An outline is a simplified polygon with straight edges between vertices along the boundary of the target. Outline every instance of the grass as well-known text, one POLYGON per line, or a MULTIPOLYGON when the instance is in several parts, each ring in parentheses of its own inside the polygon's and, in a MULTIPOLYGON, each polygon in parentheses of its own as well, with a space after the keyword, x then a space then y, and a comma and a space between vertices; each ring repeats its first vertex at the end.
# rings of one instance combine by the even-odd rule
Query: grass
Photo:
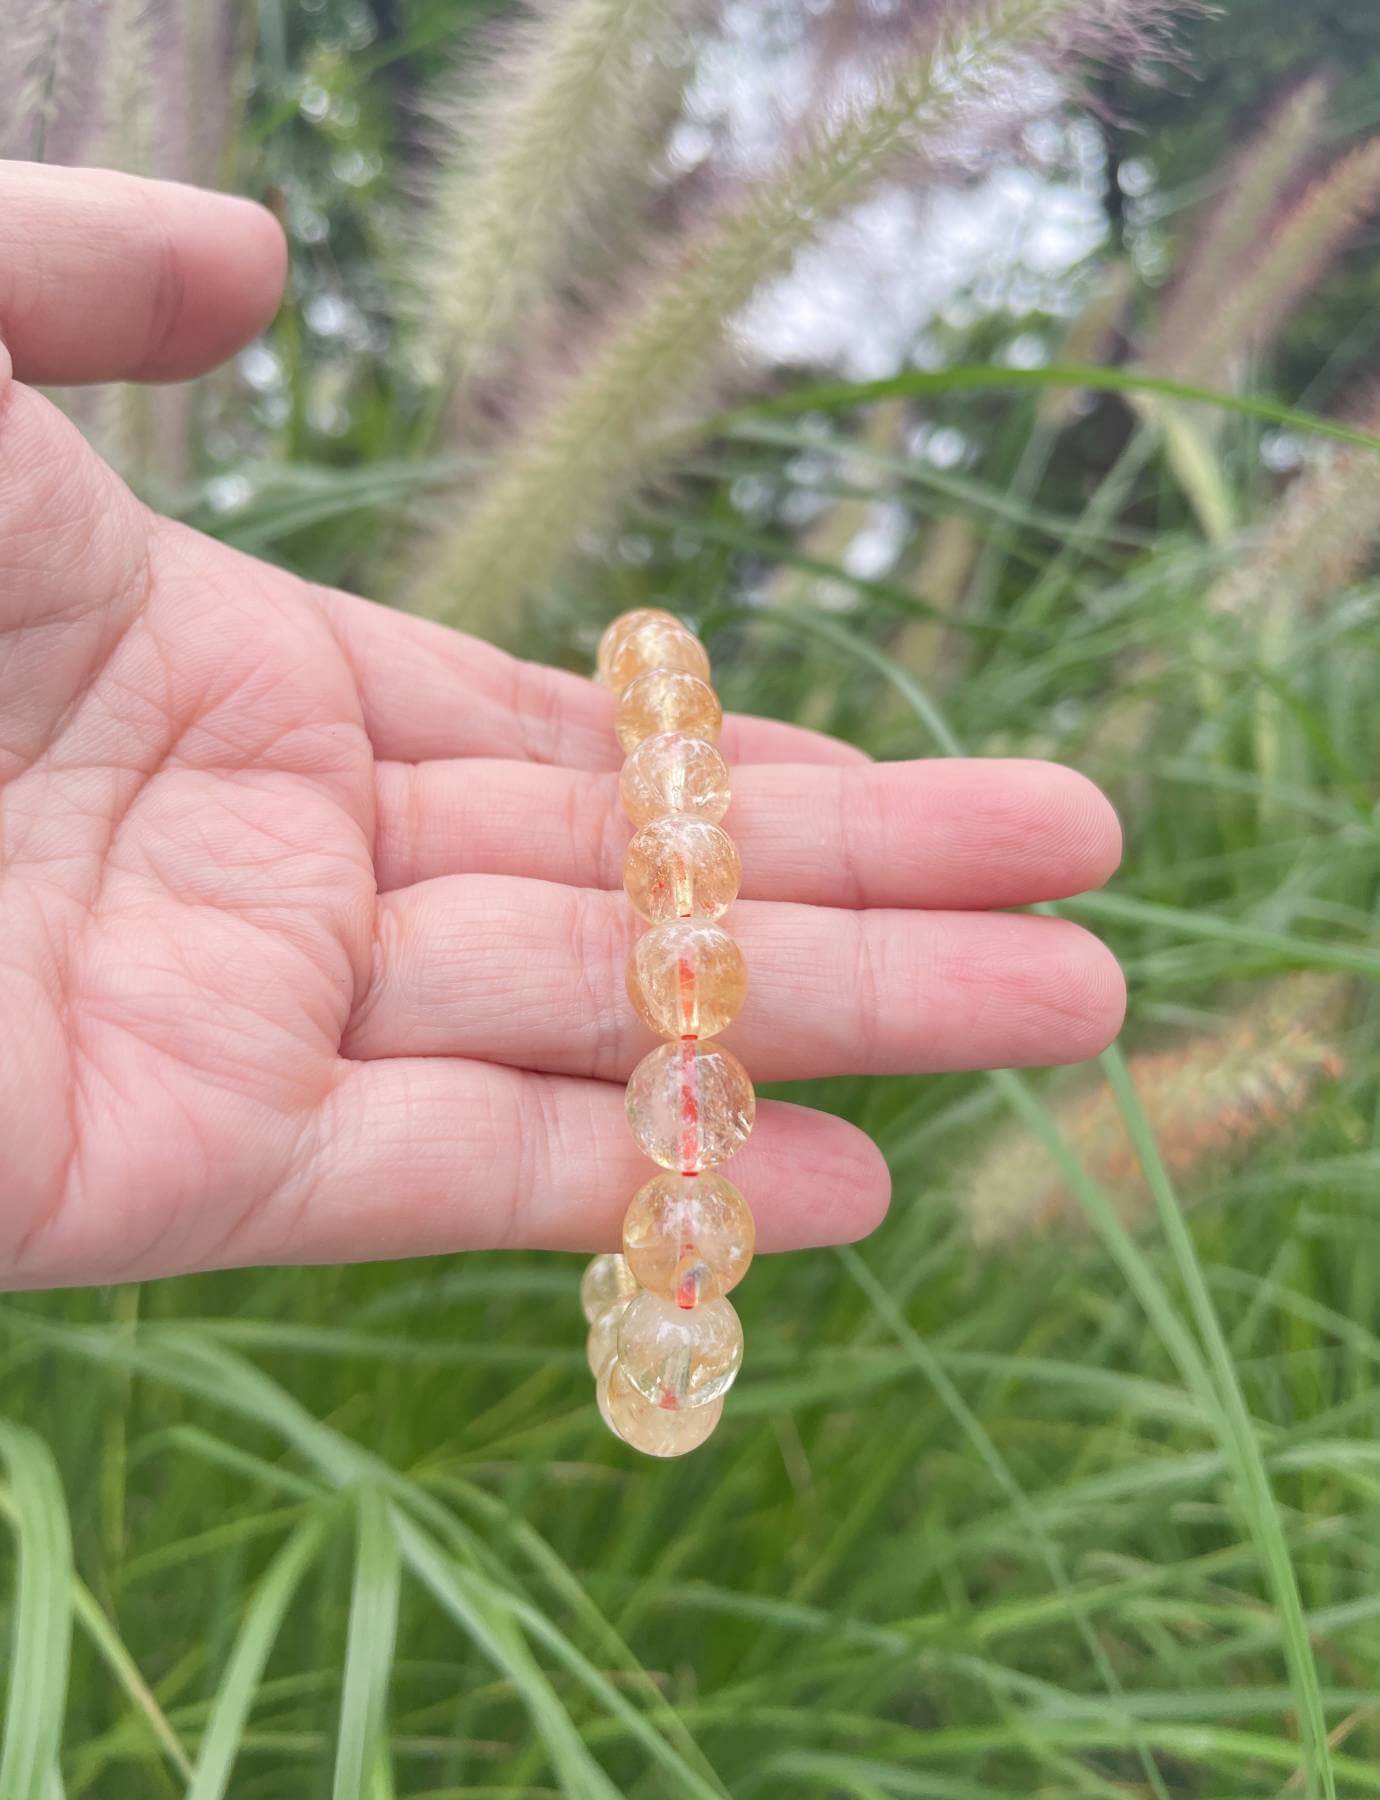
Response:
MULTIPOLYGON (((1160 1220, 1133 1230, 1056 1139, 1096 1231, 1030 1229, 996 1250, 972 1248, 965 1181, 1008 1106, 1048 1137, 1044 1080, 1010 1075, 818 1084, 817 1098, 874 1131, 898 1177, 893 1217, 867 1246, 763 1262, 742 1297, 752 1354, 721 1433, 686 1465, 635 1464, 598 1426, 573 1326, 577 1263, 496 1256, 421 1266, 252 1272, 156 1284, 138 1298, 95 1294, 16 1298, 5 1305, 7 1453, 21 1574, 12 1626, 46 1649, 14 1656, 11 1793, 48 1793, 64 1618, 77 1616, 61 1760, 68 1794, 399 1795, 1266 1795, 1380 1792, 1377 1392, 1380 1237, 1368 1219, 1378 1120, 1374 1002, 1358 986, 1344 1031, 1345 1071, 1255 1141, 1247 1161, 1179 1167, 1176 1193, 1118 1058, 1106 1067, 1146 1166, 1160 1220), (52 1465, 61 1471, 84 1589, 66 1572, 52 1465)), ((1198 606, 1200 560, 1154 469, 1139 484, 1168 521, 1105 559, 1072 530, 1040 624, 951 640, 962 674, 939 679, 905 648, 920 615, 864 597, 848 615, 722 609, 712 636, 735 699, 840 728, 886 755, 968 745, 1060 753, 1102 774, 1122 806, 1130 852, 1113 894, 1076 908, 1109 934, 1132 974, 1131 1039, 1164 1042, 1242 1007, 1265 979, 1316 966, 1374 975, 1369 922, 1380 856, 1360 795, 1374 745, 1375 593, 1363 585, 1280 675, 1198 606), (1260 773, 1253 722, 1267 677, 1289 704, 1270 713, 1286 785, 1260 773), (1132 756, 1116 739, 1129 715, 1144 738, 1132 756)), ((700 615, 702 567, 666 561, 638 577, 700 615)), ((571 660, 594 622, 573 588, 561 604, 571 660)), ((909 489, 918 534, 949 496, 909 489)), ((700 481, 697 517, 730 518, 724 496, 700 481)), ((1024 551, 1051 531, 1041 520, 1015 522, 1024 551)))
MULTIPOLYGON (((879 756, 1009 752, 1063 757, 1102 780, 1123 812, 1128 857, 1113 889, 1062 908, 1107 935, 1129 971, 1128 1046, 1096 1070, 1122 1120, 1125 1153, 1093 1136, 1064 1079, 1011 1073, 812 1083, 808 1095, 874 1134, 895 1174, 893 1215, 864 1246, 760 1261, 740 1298, 751 1353, 718 1434, 692 1460, 663 1467, 624 1454, 599 1425, 579 1343, 576 1259, 499 1255, 390 1266, 236 1272, 113 1291, 14 1296, 0 1304, 4 1706, 0 1800, 271 1800, 605 1796, 1239 1800, 1380 1794, 1380 1234, 1372 1203, 1380 1157, 1377 767, 1380 588, 1364 568, 1320 606, 1269 579, 1275 493, 1259 455, 1266 430, 1365 455, 1380 450, 1369 432, 1272 392, 1267 364, 1241 394, 1085 363, 1013 370, 975 341, 943 367, 864 384, 802 380, 725 412, 678 452, 656 493, 629 501, 598 557, 565 565, 512 628, 526 651, 582 669, 610 612, 655 596, 703 626, 729 703, 837 731, 879 756), (1020 1216, 978 1247, 991 1148, 1053 1165, 1077 1217, 1020 1216), (1217 1027, 1238 1025, 1227 1101, 1208 1125, 1173 1081, 1217 1027), (1249 1023, 1268 991, 1279 1031, 1319 1032, 1316 1079, 1289 1084, 1249 1023), (861 574, 839 545, 878 509, 900 509, 902 547, 884 571, 861 574), (932 590, 926 552, 945 531, 974 549, 967 581, 932 590), (1225 574, 1264 570, 1269 619, 1212 603, 1225 574), (912 427, 950 426, 967 446, 959 469, 930 461, 912 427), (1315 1027, 1287 977, 1329 981, 1337 1020, 1315 1027), (1213 428, 1166 441, 1144 399, 1213 428), (1073 387, 1087 405, 1050 426, 1049 401, 1073 387)), ((352 436, 325 451, 302 426, 318 379, 297 295, 278 331, 286 423, 248 422, 238 495, 191 489, 187 516, 247 549, 386 592, 389 545, 453 507, 490 452, 418 440, 409 381, 385 363, 369 374, 352 436)), ((267 92, 246 131, 273 167, 281 95, 267 92)))

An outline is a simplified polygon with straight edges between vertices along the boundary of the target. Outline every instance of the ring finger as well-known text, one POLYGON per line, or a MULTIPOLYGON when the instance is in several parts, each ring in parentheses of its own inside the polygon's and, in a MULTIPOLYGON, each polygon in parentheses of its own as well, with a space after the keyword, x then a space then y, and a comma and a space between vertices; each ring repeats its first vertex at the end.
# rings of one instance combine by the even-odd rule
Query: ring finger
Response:
MULTIPOLYGON (((844 909, 743 901, 725 921, 741 944, 750 973, 748 999, 726 1038, 760 1080, 788 1080, 847 1073, 919 1072, 1077 1062, 1103 1049, 1120 1026, 1125 990, 1117 963, 1099 941, 1071 922, 1027 915, 844 909)), ((623 988, 627 955, 639 929, 623 895, 515 877, 441 877, 381 897, 372 977, 341 1048, 352 1059, 459 1054, 546 1072, 622 1079, 653 1041, 632 1012, 623 988)))

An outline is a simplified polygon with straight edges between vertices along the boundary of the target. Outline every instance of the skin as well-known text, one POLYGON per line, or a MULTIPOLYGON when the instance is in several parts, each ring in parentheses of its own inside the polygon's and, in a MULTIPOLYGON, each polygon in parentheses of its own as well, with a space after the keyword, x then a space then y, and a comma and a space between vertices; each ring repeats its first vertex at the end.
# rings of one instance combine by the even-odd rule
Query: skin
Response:
MULTIPOLYGON (((0 573, 0 1283, 12 1287, 119 1281, 222 1266, 366 1259, 505 1245, 592 1250, 616 1245, 623 1207, 649 1171, 626 1130, 620 1084, 650 1044, 621 993, 634 922, 619 888, 622 845, 610 696, 588 682, 249 559, 147 510, 30 383, 185 378, 215 365, 262 329, 278 304, 286 252, 271 216, 247 202, 109 174, 0 164, 0 573)), ((1074 923, 997 911, 1096 887, 1117 867, 1121 834, 1108 802, 1076 772, 1025 760, 872 764, 850 747, 782 723, 736 718, 724 730, 746 886, 732 917, 752 969, 751 998, 728 1039, 759 1079, 1071 1062, 1096 1054, 1121 1025, 1124 983, 1108 950, 1074 923)), ((890 1186, 881 1155, 851 1124, 809 1109, 768 1101, 731 1173, 755 1206, 765 1250, 855 1239, 883 1217, 890 1186)))

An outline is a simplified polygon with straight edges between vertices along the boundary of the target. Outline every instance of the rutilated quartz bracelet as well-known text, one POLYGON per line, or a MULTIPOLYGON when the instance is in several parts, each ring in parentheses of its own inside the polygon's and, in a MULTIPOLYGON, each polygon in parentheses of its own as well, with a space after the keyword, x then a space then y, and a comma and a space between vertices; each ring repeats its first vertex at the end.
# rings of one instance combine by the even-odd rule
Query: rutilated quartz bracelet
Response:
POLYGON ((716 746, 722 717, 704 646, 671 613, 646 607, 624 614, 606 629, 598 649, 598 678, 618 696, 615 728, 626 757, 620 779, 620 798, 635 831, 626 854, 623 882, 630 902, 649 928, 634 945, 627 970, 628 997, 644 1023, 667 1041, 639 1061, 627 1085, 626 1110, 634 1138, 660 1170, 633 1197, 624 1220, 622 1252, 597 1256, 586 1270, 580 1289, 600 1412, 615 1436, 648 1455, 671 1458, 700 1446, 714 1430, 742 1360, 744 1335, 728 1294, 750 1266, 754 1244, 753 1217, 741 1193, 716 1170, 744 1144, 755 1119, 755 1092, 740 1061, 716 1041, 744 1004, 747 974, 739 946, 717 922, 739 892, 741 869, 737 849, 720 824, 730 801, 729 771, 716 746))

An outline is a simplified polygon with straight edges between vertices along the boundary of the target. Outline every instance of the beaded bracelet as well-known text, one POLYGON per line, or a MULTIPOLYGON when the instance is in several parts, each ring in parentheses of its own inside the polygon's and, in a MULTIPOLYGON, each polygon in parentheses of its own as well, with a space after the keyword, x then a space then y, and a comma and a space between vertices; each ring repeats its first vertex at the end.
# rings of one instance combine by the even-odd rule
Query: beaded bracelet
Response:
POLYGON ((645 1024, 668 1040, 641 1060, 627 1083, 626 1110, 634 1138, 661 1170, 634 1196, 623 1223, 623 1251, 594 1258, 580 1287, 600 1412, 613 1433, 639 1451, 662 1458, 684 1454, 706 1441, 716 1425, 744 1354, 741 1324, 727 1296, 751 1264, 755 1236, 752 1214, 740 1192, 715 1170, 743 1145, 753 1125, 756 1098, 744 1067, 715 1040, 743 1006, 747 974, 739 946, 716 922, 738 894, 742 869, 735 845, 719 824, 731 799, 728 768, 716 747, 722 711, 709 681, 709 659, 699 640, 668 612, 644 607, 621 616, 605 631, 598 650, 598 679, 617 694, 616 732, 627 757, 620 778, 620 798, 635 831, 625 858, 624 887, 635 909, 650 927, 633 947, 626 976, 630 1000, 645 1024))

